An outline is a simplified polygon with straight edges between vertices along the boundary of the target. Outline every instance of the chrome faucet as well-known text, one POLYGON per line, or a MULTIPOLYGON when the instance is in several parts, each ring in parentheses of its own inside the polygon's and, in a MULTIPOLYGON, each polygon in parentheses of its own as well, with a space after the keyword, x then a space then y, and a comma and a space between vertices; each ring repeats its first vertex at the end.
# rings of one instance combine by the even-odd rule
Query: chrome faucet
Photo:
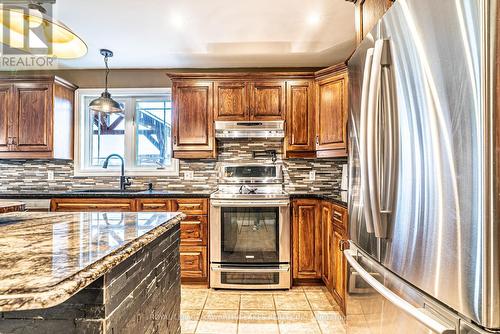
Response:
POLYGON ((131 184, 130 178, 125 176, 124 167, 124 158, 117 154, 110 154, 105 160, 102 167, 106 169, 108 168, 109 160, 114 157, 115 157, 121 160, 121 167, 120 186, 120 190, 124 191, 125 189, 126 191, 126 187, 131 186, 132 182, 131 184))

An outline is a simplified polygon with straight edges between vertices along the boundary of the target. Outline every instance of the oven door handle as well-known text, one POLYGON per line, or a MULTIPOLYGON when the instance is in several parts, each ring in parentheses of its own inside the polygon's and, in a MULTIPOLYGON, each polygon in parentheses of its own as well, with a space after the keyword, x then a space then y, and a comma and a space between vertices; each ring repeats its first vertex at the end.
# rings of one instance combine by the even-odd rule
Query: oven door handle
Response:
POLYGON ((257 201, 253 200, 239 200, 235 201, 219 200, 211 200, 210 202, 213 207, 255 207, 253 208, 262 207, 285 207, 290 205, 289 200, 261 200, 257 201))
POLYGON ((225 272, 246 273, 268 273, 287 272, 291 269, 289 265, 281 265, 280 264, 278 268, 264 268, 266 267, 260 268, 231 268, 223 267, 220 265, 213 264, 211 265, 211 269, 212 271, 221 272, 225 272))

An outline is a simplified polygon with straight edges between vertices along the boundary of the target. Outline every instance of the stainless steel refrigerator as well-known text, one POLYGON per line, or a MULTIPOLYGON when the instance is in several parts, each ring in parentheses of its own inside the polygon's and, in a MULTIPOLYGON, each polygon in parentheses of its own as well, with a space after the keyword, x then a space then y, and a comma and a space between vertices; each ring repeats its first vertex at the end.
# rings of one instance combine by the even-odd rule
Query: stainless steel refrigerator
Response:
POLYGON ((344 252, 348 263, 347 298, 348 321, 355 325, 363 323, 364 329, 372 333, 468 333, 500 331, 500 252, 499 187, 500 123, 495 112, 496 45, 497 2, 493 0, 397 0, 357 49, 349 62, 350 92, 349 222, 351 248, 344 252))

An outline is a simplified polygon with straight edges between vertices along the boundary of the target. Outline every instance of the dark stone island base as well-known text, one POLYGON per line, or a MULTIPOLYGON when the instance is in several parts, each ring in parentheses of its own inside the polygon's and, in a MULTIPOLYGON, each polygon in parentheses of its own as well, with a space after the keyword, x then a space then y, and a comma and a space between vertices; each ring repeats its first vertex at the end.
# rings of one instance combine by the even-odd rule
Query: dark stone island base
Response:
POLYGON ((24 311, 0 312, 0 334, 24 334, 43 333, 52 334, 83 333, 87 334, 100 333, 124 334, 129 333, 170 333, 175 334, 180 333, 180 276, 179 253, 179 223, 166 232, 63 303, 51 308, 24 311))

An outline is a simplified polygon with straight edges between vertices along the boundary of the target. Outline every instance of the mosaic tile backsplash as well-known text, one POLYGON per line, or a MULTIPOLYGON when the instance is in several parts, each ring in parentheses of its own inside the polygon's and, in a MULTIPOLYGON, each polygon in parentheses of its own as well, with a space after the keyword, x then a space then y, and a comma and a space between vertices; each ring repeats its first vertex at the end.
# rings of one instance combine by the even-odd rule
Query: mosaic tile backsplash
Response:
MULTIPOLYGON (((186 160, 181 160, 179 166, 180 171, 179 176, 132 177, 133 184, 132 188, 145 189, 148 183, 152 182, 157 190, 196 192, 211 192, 217 189, 217 175, 219 163, 230 162, 253 162, 272 163, 272 159, 268 157, 254 159, 252 154, 254 151, 277 150, 277 162, 283 163, 285 191, 291 193, 307 193, 332 195, 340 198, 340 187, 343 161, 336 159, 282 159, 283 147, 281 142, 247 141, 228 141, 219 143, 218 154, 218 161, 186 160), (185 171, 191 171, 195 174, 193 180, 184 180, 185 171), (316 171, 316 177, 314 181, 309 180, 310 171, 316 171)), ((73 162, 58 160, 0 160, 0 191, 27 191, 36 190, 61 191, 98 188, 119 187, 119 180, 116 176, 82 177, 73 176, 73 162), (48 181, 47 176, 48 171, 54 171, 54 180, 48 181)))

